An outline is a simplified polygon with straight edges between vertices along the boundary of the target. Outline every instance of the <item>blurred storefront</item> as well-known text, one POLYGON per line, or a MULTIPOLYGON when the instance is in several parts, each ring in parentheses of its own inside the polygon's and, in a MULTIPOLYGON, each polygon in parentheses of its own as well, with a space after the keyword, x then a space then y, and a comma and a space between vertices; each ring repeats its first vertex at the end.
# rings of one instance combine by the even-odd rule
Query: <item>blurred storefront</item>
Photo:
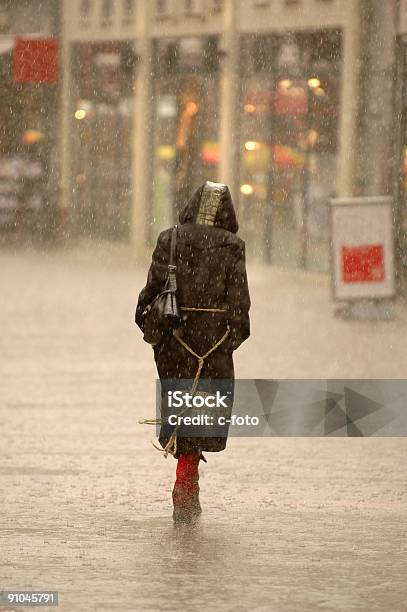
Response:
POLYGON ((58 7, 49 2, 1 2, 0 7, 0 83, 2 104, 0 110, 0 227, 24 232, 34 236, 47 237, 52 233, 56 223, 59 173, 58 168, 58 122, 59 42, 57 37, 58 7))
POLYGON ((196 187, 205 179, 227 182, 238 207, 242 236, 247 240, 247 256, 275 264, 325 270, 329 268, 329 197, 353 195, 355 188, 355 159, 358 154, 358 97, 360 57, 360 2, 351 0, 246 0, 155 0, 151 2, 65 0, 64 7, 64 66, 63 103, 64 107, 62 163, 64 168, 62 206, 84 231, 111 238, 130 239, 140 252, 152 246, 158 233, 176 220, 177 212, 196 187), (131 71, 122 57, 130 56, 131 71))
POLYGON ((243 231, 252 251, 267 261, 281 265, 327 269, 329 265, 329 198, 335 194, 338 146, 339 97, 341 82, 341 33, 337 31, 326 31, 263 36, 249 35, 242 39, 241 86, 239 115, 240 123, 240 148, 241 152, 239 205, 243 231))

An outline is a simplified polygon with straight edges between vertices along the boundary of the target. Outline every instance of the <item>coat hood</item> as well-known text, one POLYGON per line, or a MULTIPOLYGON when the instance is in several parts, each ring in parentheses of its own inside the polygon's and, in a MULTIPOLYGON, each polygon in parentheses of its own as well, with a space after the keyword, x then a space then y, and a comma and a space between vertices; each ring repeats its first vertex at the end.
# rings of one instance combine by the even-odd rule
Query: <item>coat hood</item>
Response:
POLYGON ((205 181, 193 194, 188 202, 179 214, 179 221, 181 225, 188 223, 219 227, 236 234, 239 228, 233 203, 229 189, 225 184, 205 181))

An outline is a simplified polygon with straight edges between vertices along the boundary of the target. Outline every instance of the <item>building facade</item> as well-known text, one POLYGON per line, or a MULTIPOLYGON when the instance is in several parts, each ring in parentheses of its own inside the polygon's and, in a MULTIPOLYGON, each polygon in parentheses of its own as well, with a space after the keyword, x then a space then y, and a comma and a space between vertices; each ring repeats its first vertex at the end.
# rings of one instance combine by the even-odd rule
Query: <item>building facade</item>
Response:
POLYGON ((131 240, 140 253, 153 244, 159 232, 176 220, 177 213, 194 188, 206 179, 228 183, 238 210, 242 236, 246 239, 248 256, 279 265, 329 270, 329 197, 356 195, 361 53, 363 0, 71 0, 64 2, 62 60, 64 65, 62 155, 62 206, 75 228, 113 239, 131 240))

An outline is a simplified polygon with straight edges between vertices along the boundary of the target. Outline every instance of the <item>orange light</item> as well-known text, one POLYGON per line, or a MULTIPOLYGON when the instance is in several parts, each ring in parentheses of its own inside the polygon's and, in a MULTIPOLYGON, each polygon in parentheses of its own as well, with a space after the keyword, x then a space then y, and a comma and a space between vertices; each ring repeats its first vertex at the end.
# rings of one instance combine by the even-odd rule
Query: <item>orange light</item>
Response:
POLYGON ((85 173, 81 173, 76 176, 76 181, 78 185, 82 185, 86 182, 87 178, 86 174, 85 173))
POLYGON ((325 95, 325 92, 323 88, 319 87, 314 90, 314 94, 319 97, 321 97, 325 95))
POLYGON ((191 116, 195 115, 198 111, 198 105, 194 102, 191 101, 187 103, 185 108, 186 112, 189 116, 191 116))
POLYGON ((253 104, 249 104, 249 103, 244 105, 244 111, 248 113, 252 113, 255 112, 255 106, 253 104))
POLYGON ((308 131, 308 143, 312 146, 314 146, 318 140, 319 136, 319 134, 316 130, 312 129, 308 131))
POLYGON ((27 130, 23 133, 22 140, 24 144, 26 144, 31 145, 29 144, 34 144, 44 139, 44 135, 42 132, 35 130, 27 130))

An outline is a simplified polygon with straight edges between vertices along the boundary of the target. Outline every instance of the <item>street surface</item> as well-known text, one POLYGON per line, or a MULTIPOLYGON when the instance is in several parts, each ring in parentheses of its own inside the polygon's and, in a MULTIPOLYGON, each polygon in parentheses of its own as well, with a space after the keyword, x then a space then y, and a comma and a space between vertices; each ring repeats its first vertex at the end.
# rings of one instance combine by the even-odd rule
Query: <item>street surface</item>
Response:
MULTIPOLYGON (((147 272, 117 247, 84 246, 76 250, 56 250, 45 254, 29 248, 15 252, 3 246, 0 252, 2 287, 0 315, 0 408, 1 430, 0 471, 0 590, 59 590, 60 611, 214 610, 300 612, 357 610, 403 612, 407 607, 407 438, 230 439, 225 453, 207 455, 208 463, 201 468, 202 519, 196 529, 174 529, 171 516, 171 494, 176 462, 170 457, 166 460, 149 444, 155 428, 137 424, 139 418, 154 417, 155 369, 151 351, 133 322, 134 307, 147 272)), ((407 304, 398 300, 394 322, 347 322, 334 317, 328 276, 261 267, 249 267, 252 308, 252 337, 234 356, 237 378, 407 378, 407 304)))

